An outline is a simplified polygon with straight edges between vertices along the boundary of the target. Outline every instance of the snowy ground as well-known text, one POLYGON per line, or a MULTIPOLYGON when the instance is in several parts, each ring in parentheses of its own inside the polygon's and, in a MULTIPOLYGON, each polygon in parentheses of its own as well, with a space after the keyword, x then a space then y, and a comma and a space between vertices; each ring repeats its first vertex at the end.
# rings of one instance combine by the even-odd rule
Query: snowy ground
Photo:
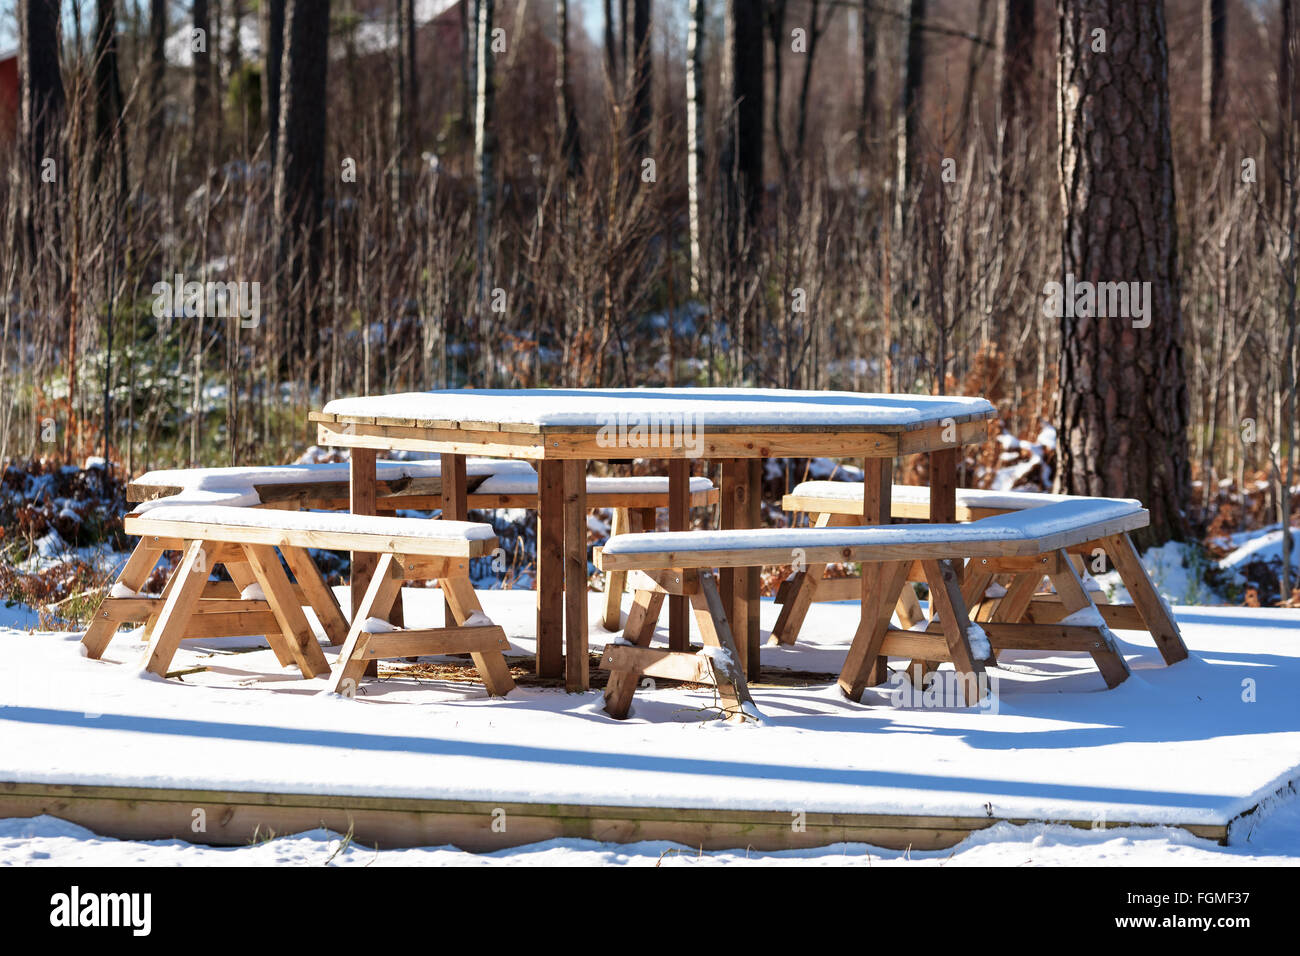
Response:
MULTIPOLYGON (((997 825, 949 851, 906 854, 855 845, 779 854, 708 853, 661 843, 614 846, 566 839, 477 857, 447 847, 373 853, 317 831, 235 850, 103 840, 60 820, 0 821, 0 863, 212 863, 604 863, 763 862, 1070 863, 1107 864, 1300 863, 1300 808, 1287 788, 1300 777, 1300 718, 1292 692, 1300 673, 1300 611, 1197 607, 1177 609, 1193 659, 1165 669, 1146 635, 1118 632, 1135 676, 1108 692, 1087 656, 1006 656, 992 707, 897 706, 880 691, 851 704, 831 684, 806 688, 759 685, 754 695, 767 720, 765 726, 726 726, 709 719, 710 694, 680 689, 640 690, 632 720, 619 723, 602 713, 600 696, 521 687, 506 701, 488 701, 479 685, 396 678, 370 684, 356 701, 316 695, 321 687, 282 670, 257 639, 231 639, 186 645, 173 667, 209 669, 168 682, 140 677, 134 665, 143 647, 123 632, 100 663, 80 658, 75 635, 29 634, 0 629, 0 779, 41 782, 635 805, 957 815, 1094 820, 1108 829, 997 825), (1226 849, 1168 827, 1113 828, 1113 821, 1226 823, 1263 800, 1264 811, 1238 820, 1226 849)), ((765 667, 833 673, 841 663, 857 613, 855 605, 815 605, 796 648, 763 648, 765 667)), ((532 592, 484 593, 486 612, 504 626, 519 652, 532 652, 532 592)), ((442 622, 438 591, 407 591, 407 621, 412 626, 442 622)), ((763 625, 770 628, 777 608, 764 601, 763 625)), ((613 637, 593 623, 593 646, 613 637)))

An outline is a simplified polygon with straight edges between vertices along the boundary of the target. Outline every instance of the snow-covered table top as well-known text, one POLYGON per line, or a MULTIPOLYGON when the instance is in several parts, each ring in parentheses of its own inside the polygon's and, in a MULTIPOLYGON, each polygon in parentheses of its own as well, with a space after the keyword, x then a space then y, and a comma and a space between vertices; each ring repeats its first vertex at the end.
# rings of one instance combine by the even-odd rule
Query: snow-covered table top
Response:
POLYGON ((904 431, 938 424, 992 417, 995 408, 983 398, 746 388, 645 388, 557 389, 451 390, 337 399, 326 404, 322 413, 339 421, 379 421, 458 424, 467 422, 547 428, 594 429, 684 416, 689 427, 749 429, 832 428, 904 431))

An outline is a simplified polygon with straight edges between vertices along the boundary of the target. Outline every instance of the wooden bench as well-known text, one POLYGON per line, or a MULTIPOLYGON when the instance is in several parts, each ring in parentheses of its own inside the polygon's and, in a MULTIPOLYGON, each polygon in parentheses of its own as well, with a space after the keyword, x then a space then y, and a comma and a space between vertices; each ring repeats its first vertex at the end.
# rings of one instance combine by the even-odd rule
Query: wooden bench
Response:
MULTIPOLYGON (((1091 587, 1094 602, 1107 626, 1118 629, 1144 630, 1151 634, 1167 665, 1186 658, 1187 651, 1174 619, 1149 578, 1127 533, 1077 543, 1068 549, 1073 563, 1091 587), (1109 603, 1086 572, 1084 559, 1100 552, 1110 558, 1134 603, 1109 603)), ((793 573, 780 586, 775 600, 782 608, 772 632, 770 643, 794 644, 811 602, 856 599, 858 587, 857 578, 824 578, 825 566, 809 564, 804 570, 793 573)), ((847 526, 862 519, 863 486, 861 482, 810 481, 801 483, 783 498, 783 510, 808 513, 817 527, 847 526)), ((964 522, 1084 499, 1079 496, 957 488, 955 520, 964 522)), ((894 518, 927 519, 929 515, 929 489, 922 486, 894 485, 891 490, 891 513, 894 518)), ((1023 595, 1015 595, 1015 604, 1024 603, 1020 613, 1033 623, 1050 624, 1067 614, 1058 594, 1030 594, 1026 604, 1023 595)), ((1010 582, 1003 576, 994 576, 989 597, 980 599, 977 620, 989 620, 1008 595, 1002 593, 1010 582)), ((919 622, 921 614, 913 593, 905 591, 896 610, 906 627, 919 622)), ((1103 499, 1122 502, 1136 509, 1142 506, 1136 499, 1103 499)))
POLYGON ((503 631, 482 617, 468 585, 469 560, 491 553, 498 543, 491 526, 479 523, 328 513, 263 510, 233 506, 177 504, 126 516, 125 531, 141 538, 111 591, 102 603, 82 641, 88 656, 99 659, 121 623, 145 621, 145 669, 164 677, 182 639, 264 633, 281 664, 295 664, 308 679, 331 671, 302 607, 311 607, 332 645, 343 645, 329 684, 334 691, 351 695, 368 666, 379 659, 468 652, 490 694, 504 695, 514 686, 502 653, 509 647, 503 631), (377 571, 350 624, 307 552, 308 547, 381 553, 377 571), (419 630, 393 628, 385 622, 404 578, 436 579, 444 586, 449 614, 457 626, 419 630), (165 550, 183 553, 160 598, 136 594, 165 550), (209 581, 216 565, 224 565, 234 584, 209 581), (291 583, 280 564, 281 555, 298 581, 291 583))
MULTIPOLYGON (((127 499, 133 503, 152 503, 175 496, 212 503, 283 509, 350 510, 348 462, 255 467, 172 469, 148 472, 128 484, 127 499)), ((587 477, 587 508, 609 508, 613 512, 611 534, 655 529, 658 509, 669 507, 668 477, 591 477, 587 477)), ((467 507, 479 510, 538 507, 538 474, 528 462, 470 457, 466 462, 467 507)), ((381 514, 404 510, 433 510, 443 507, 440 459, 407 461, 385 460, 377 461, 376 505, 381 514)), ((606 576, 603 621, 609 631, 621 628, 621 602, 626 577, 619 571, 606 576)), ((690 478, 688 507, 706 507, 718 501, 718 489, 705 477, 690 478)))
MULTIPOLYGON (((606 692, 608 710, 617 717, 626 712, 622 697, 631 698, 637 677, 652 663, 672 658, 671 652, 648 649, 657 603, 671 587, 685 587, 696 580, 707 597, 711 569, 806 563, 863 562, 861 620, 838 682, 849 699, 859 700, 865 687, 886 679, 885 657, 892 655, 929 663, 949 661, 968 679, 963 687, 977 687, 985 666, 999 649, 1086 651, 1092 656, 1109 688, 1128 677, 1129 669, 1066 551, 1083 542, 1121 536, 1148 523, 1147 511, 1126 502, 1101 499, 1083 499, 984 518, 971 523, 631 534, 617 537, 596 552, 595 562, 600 569, 638 570, 636 603, 623 638, 639 652, 613 647, 602 663, 620 677, 619 685, 606 692), (912 570, 919 565, 938 613, 919 630, 892 628, 890 618, 912 570), (1021 606, 1045 574, 1055 585, 1064 610, 1063 621, 1053 624, 1023 623, 1021 606), (1007 599, 988 623, 972 623, 968 608, 995 573, 1012 577, 1007 599), (964 558, 971 562, 961 584, 952 561, 964 558)), ((731 641, 720 601, 707 601, 713 631, 731 641)))

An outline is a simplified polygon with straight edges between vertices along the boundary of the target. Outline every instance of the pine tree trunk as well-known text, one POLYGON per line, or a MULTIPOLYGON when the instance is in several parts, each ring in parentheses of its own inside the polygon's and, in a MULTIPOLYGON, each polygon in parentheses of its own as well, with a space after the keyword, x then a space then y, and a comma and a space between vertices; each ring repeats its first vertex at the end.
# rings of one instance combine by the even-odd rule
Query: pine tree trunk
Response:
POLYGON ((477 300, 473 310, 481 336, 489 314, 487 298, 493 286, 492 266, 489 250, 489 240, 494 217, 496 142, 494 111, 494 90, 492 38, 494 19, 494 0, 477 0, 476 46, 475 147, 475 169, 477 185, 477 255, 478 279, 477 300))
POLYGON ((165 44, 167 33, 167 0, 150 0, 148 80, 148 117, 149 143, 159 143, 163 134, 163 103, 165 95, 165 73, 166 69, 165 44))
MULTIPOLYGON (((763 181, 763 111, 764 107, 763 6, 761 0, 727 0, 722 88, 727 99, 723 106, 725 133, 719 159, 728 208, 725 214, 733 235, 742 217, 751 226, 757 221, 761 208, 763 181)), ((730 252, 736 251, 733 241, 730 252)))
POLYGON ((93 71, 94 83, 94 150, 91 163, 92 179, 98 181, 107 159, 113 168, 120 196, 126 196, 126 164, 122 93, 118 69, 116 30, 116 0, 97 0, 93 71))
POLYGON ((1139 0, 1059 0, 1059 151, 1063 199, 1062 282, 1149 283, 1147 327, 1134 327, 1135 317, 1073 318, 1067 302, 1061 318, 1058 487, 1066 493, 1139 498, 1150 511, 1151 525, 1141 536, 1143 545, 1188 535, 1184 508, 1189 488, 1187 431, 1189 410, 1183 357, 1168 86, 1168 55, 1163 4, 1139 0), (1098 29, 1104 31, 1105 52, 1094 52, 1098 29))

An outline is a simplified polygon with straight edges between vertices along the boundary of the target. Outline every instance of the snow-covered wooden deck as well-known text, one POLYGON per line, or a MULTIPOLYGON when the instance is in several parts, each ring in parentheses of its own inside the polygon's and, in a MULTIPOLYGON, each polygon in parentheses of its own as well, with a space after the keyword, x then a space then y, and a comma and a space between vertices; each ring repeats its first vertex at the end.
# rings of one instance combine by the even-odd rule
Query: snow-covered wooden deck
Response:
MULTIPOLYGON (((453 843, 475 849, 520 844, 559 835, 609 840, 670 838, 692 846, 774 848, 859 840, 889 847, 941 848, 996 820, 1070 821, 1082 825, 1173 823, 1214 838, 1265 798, 1300 777, 1300 730, 1293 689, 1300 676, 1300 611, 1197 607, 1176 609, 1193 658, 1166 669, 1146 634, 1117 632, 1135 676, 1110 692, 1086 655, 1006 655, 991 710, 892 705, 885 693, 868 691, 868 707, 844 700, 831 679, 805 688, 777 678, 780 669, 831 675, 838 669, 856 622, 856 604, 814 605, 796 647, 763 647, 764 679, 751 688, 767 722, 762 726, 730 726, 706 719, 713 693, 681 687, 638 692, 632 719, 618 723, 603 713, 601 695, 521 686, 505 700, 488 700, 480 683, 394 679, 366 683, 357 700, 318 695, 325 681, 304 681, 274 659, 257 638, 185 643, 173 667, 196 670, 179 681, 141 677, 135 665, 143 647, 123 633, 100 662, 80 658, 76 636, 6 634, 0 645, 0 817, 50 812, 109 835, 242 843, 255 836, 324 825, 385 846, 453 843)), ((534 594, 517 591, 482 593, 485 609, 524 655, 533 652, 534 594)), ((406 590, 407 623, 441 623, 438 591, 406 590)), ((593 648, 615 637, 596 624, 591 629, 593 648)), ((771 627, 778 609, 763 601, 763 629, 771 627)))

